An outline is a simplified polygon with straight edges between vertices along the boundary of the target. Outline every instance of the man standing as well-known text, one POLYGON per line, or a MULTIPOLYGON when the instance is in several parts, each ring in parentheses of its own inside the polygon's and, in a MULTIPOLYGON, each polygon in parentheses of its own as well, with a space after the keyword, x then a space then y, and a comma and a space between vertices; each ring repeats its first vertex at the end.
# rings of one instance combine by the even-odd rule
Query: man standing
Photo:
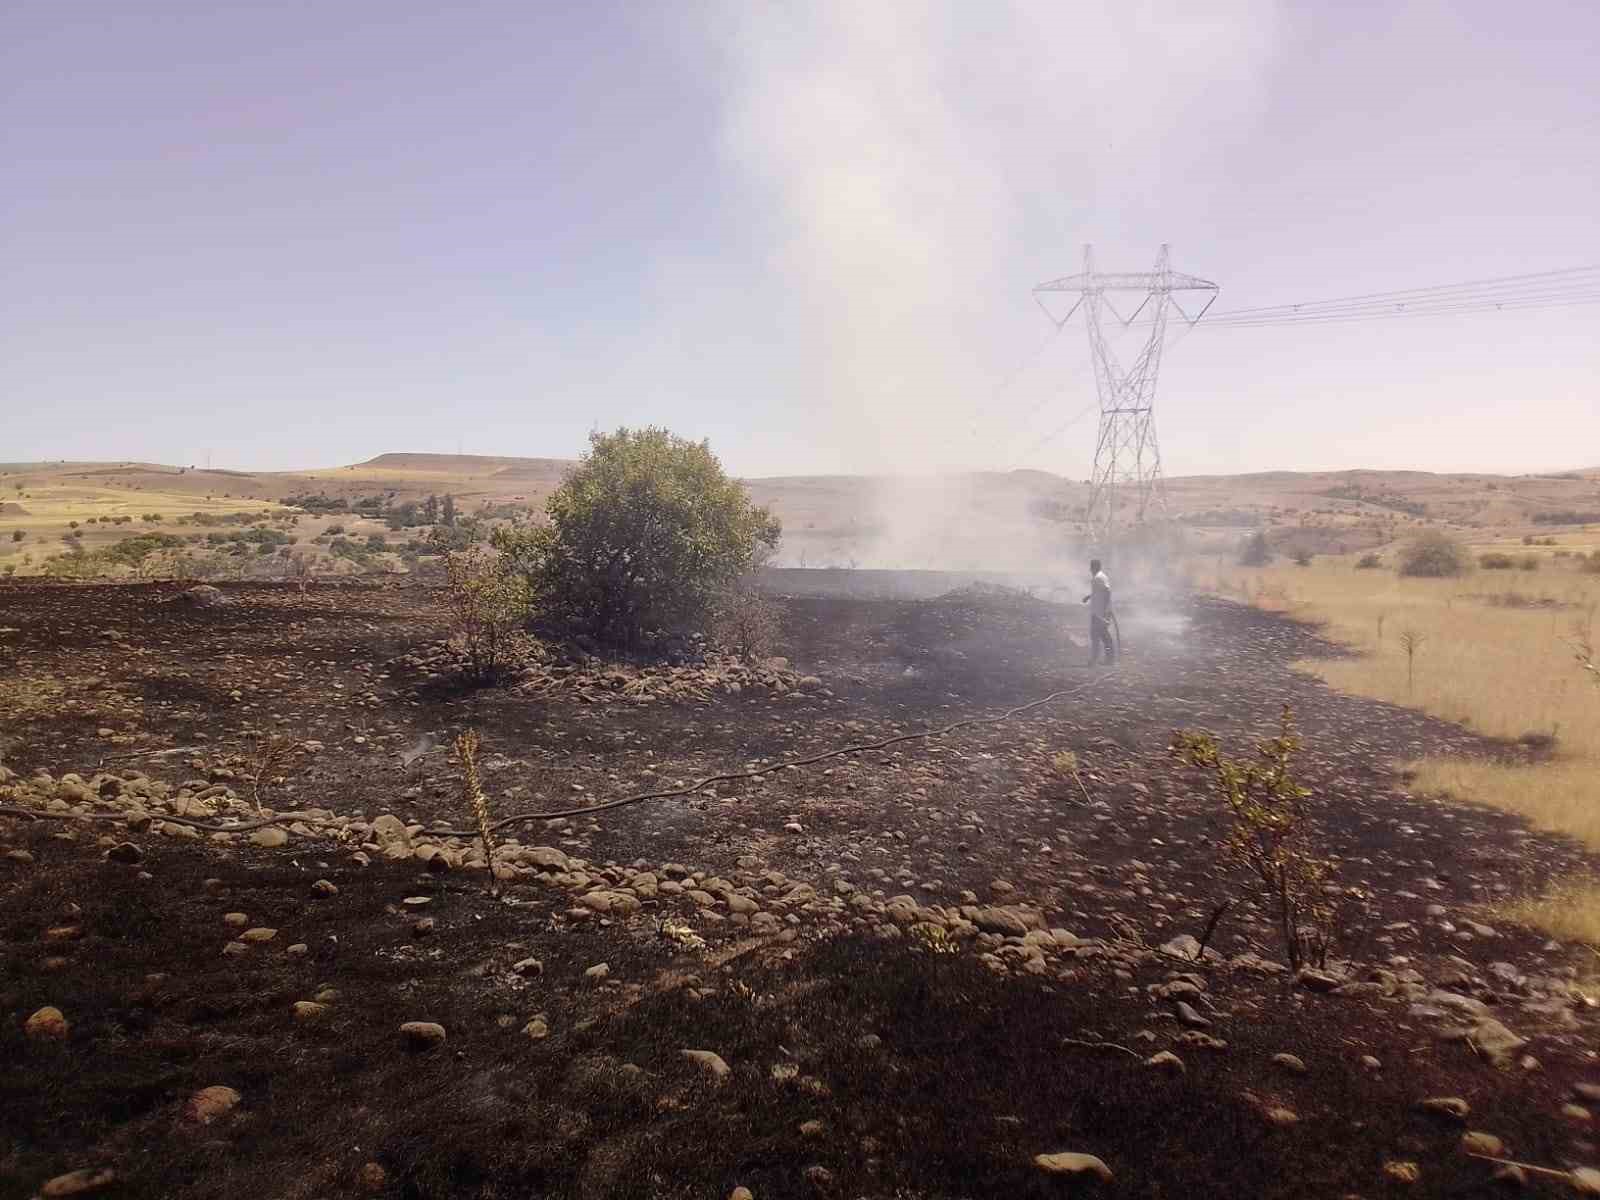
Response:
POLYGON ((1099 559, 1093 559, 1090 564, 1091 580, 1091 592, 1082 599, 1090 606, 1091 666, 1096 665, 1103 647, 1106 665, 1114 665, 1117 656, 1111 630, 1111 586, 1099 559))

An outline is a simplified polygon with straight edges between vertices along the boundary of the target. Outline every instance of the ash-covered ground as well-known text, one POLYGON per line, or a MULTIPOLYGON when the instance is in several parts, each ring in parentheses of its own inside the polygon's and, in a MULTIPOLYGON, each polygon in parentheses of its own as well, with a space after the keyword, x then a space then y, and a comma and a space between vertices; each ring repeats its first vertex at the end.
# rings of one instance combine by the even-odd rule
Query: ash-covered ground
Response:
POLYGON ((0 1194, 153 1197, 725 1197, 741 1186, 760 1197, 1491 1195, 1506 1186, 1474 1151, 1562 1170, 1597 1162, 1587 1110, 1600 1085, 1586 977, 1593 953, 1493 922, 1492 903, 1589 865, 1581 852, 1498 813, 1413 799, 1390 764, 1423 752, 1525 753, 1412 713, 1334 694, 1287 664, 1333 650, 1304 627, 1232 604, 1183 596, 1124 600, 1125 661, 1115 673, 1085 668, 1081 609, 962 580, 781 573, 784 663, 647 668, 549 661, 503 689, 465 690, 448 678, 440 597, 426 590, 371 586, 228 586, 214 608, 168 603, 160 586, 0 587, 6 798, 0 841, 0 1194), (1284 703, 1294 707, 1324 850, 1333 859, 1340 940, 1331 974, 1299 982, 1281 969, 1274 925, 1221 854, 1222 814, 1204 779, 1167 754, 1174 728, 1207 728, 1238 754, 1274 731, 1284 703), (1070 694, 1009 719, 600 813, 503 829, 494 897, 449 744, 472 727, 494 817, 569 809, 1003 711, 1057 691, 1070 694), (295 748, 261 802, 295 820, 232 834, 209 827, 257 820, 253 774, 271 734, 295 748), (1203 963, 1184 959, 1217 907, 1228 901, 1203 963), (1051 764, 1061 750, 1076 754, 1082 787, 1051 764))

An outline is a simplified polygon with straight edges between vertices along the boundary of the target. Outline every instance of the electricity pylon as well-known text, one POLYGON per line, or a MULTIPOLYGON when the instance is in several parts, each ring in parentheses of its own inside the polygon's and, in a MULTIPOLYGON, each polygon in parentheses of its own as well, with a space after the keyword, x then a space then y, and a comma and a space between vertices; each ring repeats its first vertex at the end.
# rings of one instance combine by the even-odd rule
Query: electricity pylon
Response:
POLYGON ((1218 284, 1170 270, 1168 245, 1162 245, 1153 273, 1095 273, 1091 246, 1084 245, 1084 272, 1041 284, 1032 290, 1037 304, 1059 329, 1082 307, 1084 311, 1101 412, 1086 520, 1091 541, 1102 549, 1110 546, 1119 517, 1122 489, 1132 489, 1134 526, 1166 511, 1159 451, 1153 417, 1153 402, 1170 308, 1191 326, 1200 319, 1217 296, 1218 284), (1149 334, 1134 364, 1124 371, 1114 353, 1102 323, 1107 312, 1125 329, 1148 311, 1149 334), (1040 295, 1046 293, 1076 294, 1078 298, 1065 315, 1057 319, 1040 295), (1173 294, 1188 291, 1211 293, 1192 319, 1173 294), (1129 316, 1123 317, 1109 298, 1116 293, 1143 294, 1143 299, 1129 316))

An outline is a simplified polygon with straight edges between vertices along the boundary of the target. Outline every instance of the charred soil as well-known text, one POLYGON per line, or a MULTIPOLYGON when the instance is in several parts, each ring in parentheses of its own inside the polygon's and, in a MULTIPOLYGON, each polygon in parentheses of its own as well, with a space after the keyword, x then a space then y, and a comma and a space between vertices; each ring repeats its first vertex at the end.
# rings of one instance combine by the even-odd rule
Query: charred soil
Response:
POLYGON ((1426 752, 1523 753, 1417 714, 1335 694, 1286 664, 1333 651, 1305 627, 1229 603, 1181 597, 1161 612, 1127 613, 1124 665, 1112 673, 1084 668, 1080 610, 975 589, 929 600, 785 596, 783 652, 813 684, 704 685, 692 697, 439 687, 406 658, 445 635, 437 595, 376 586, 227 587, 214 607, 162 604, 160 586, 0 586, 0 737, 15 807, 55 816, 0 819, 0 1196, 32 1196, 69 1171, 105 1172, 95 1193, 120 1197, 723 1197, 739 1185, 767 1197, 1492 1195, 1503 1186, 1458 1144, 1469 1128, 1501 1138, 1507 1157, 1563 1169, 1597 1161, 1578 1086, 1598 1082, 1585 950, 1489 922, 1486 905, 1589 865, 1580 851, 1499 813, 1418 800, 1390 764, 1426 752), (1341 962, 1317 991, 1278 971, 1271 922, 1219 856, 1221 816, 1202 779, 1166 753, 1174 728, 1207 728, 1238 754, 1274 730, 1283 703, 1296 709, 1323 850, 1335 863, 1341 962), (998 712, 1060 690, 1070 694, 1006 720, 612 811, 507 828, 498 898, 467 839, 428 832, 471 825, 449 749, 454 732, 474 728, 494 817, 564 809, 998 712), (223 814, 250 799, 250 762, 272 735, 299 746, 268 806, 327 813, 269 849, 236 835, 187 834, 166 816, 223 814), (1095 1154, 1113 1178, 1044 1172, 1038 1154, 1095 1154), (1182 957, 1218 905, 1231 899, 1203 964, 1182 957), (1464 1123, 1418 1109, 1431 1096, 1465 1100, 1464 1123), (238 1094, 207 1120, 195 1093, 216 1086, 238 1094), (144 817, 90 823, 73 814, 112 815, 137 792, 144 817), (437 1022, 442 1043, 402 1035, 404 1022, 437 1022), (57 1037, 28 1019, 48 1005, 66 1018, 57 1037), (1059 751, 1075 754, 1082 790, 1051 766, 1059 751), (1496 1047, 1484 1021, 1513 1031, 1520 1045, 1496 1047), (1415 1164, 1409 1188, 1387 1168, 1415 1164))

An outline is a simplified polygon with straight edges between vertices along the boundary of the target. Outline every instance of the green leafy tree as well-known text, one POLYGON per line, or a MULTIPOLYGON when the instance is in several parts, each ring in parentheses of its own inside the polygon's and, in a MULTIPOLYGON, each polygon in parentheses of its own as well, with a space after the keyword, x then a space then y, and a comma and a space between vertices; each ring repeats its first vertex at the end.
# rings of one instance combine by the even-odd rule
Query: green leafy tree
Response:
POLYGON ((728 476, 706 442, 691 442, 658 428, 622 429, 613 434, 592 434, 588 453, 546 502, 548 524, 526 529, 506 528, 495 531, 495 544, 529 581, 535 605, 543 615, 614 644, 636 644, 646 630, 705 622, 719 598, 777 544, 781 525, 766 509, 754 506, 740 483, 728 476))

